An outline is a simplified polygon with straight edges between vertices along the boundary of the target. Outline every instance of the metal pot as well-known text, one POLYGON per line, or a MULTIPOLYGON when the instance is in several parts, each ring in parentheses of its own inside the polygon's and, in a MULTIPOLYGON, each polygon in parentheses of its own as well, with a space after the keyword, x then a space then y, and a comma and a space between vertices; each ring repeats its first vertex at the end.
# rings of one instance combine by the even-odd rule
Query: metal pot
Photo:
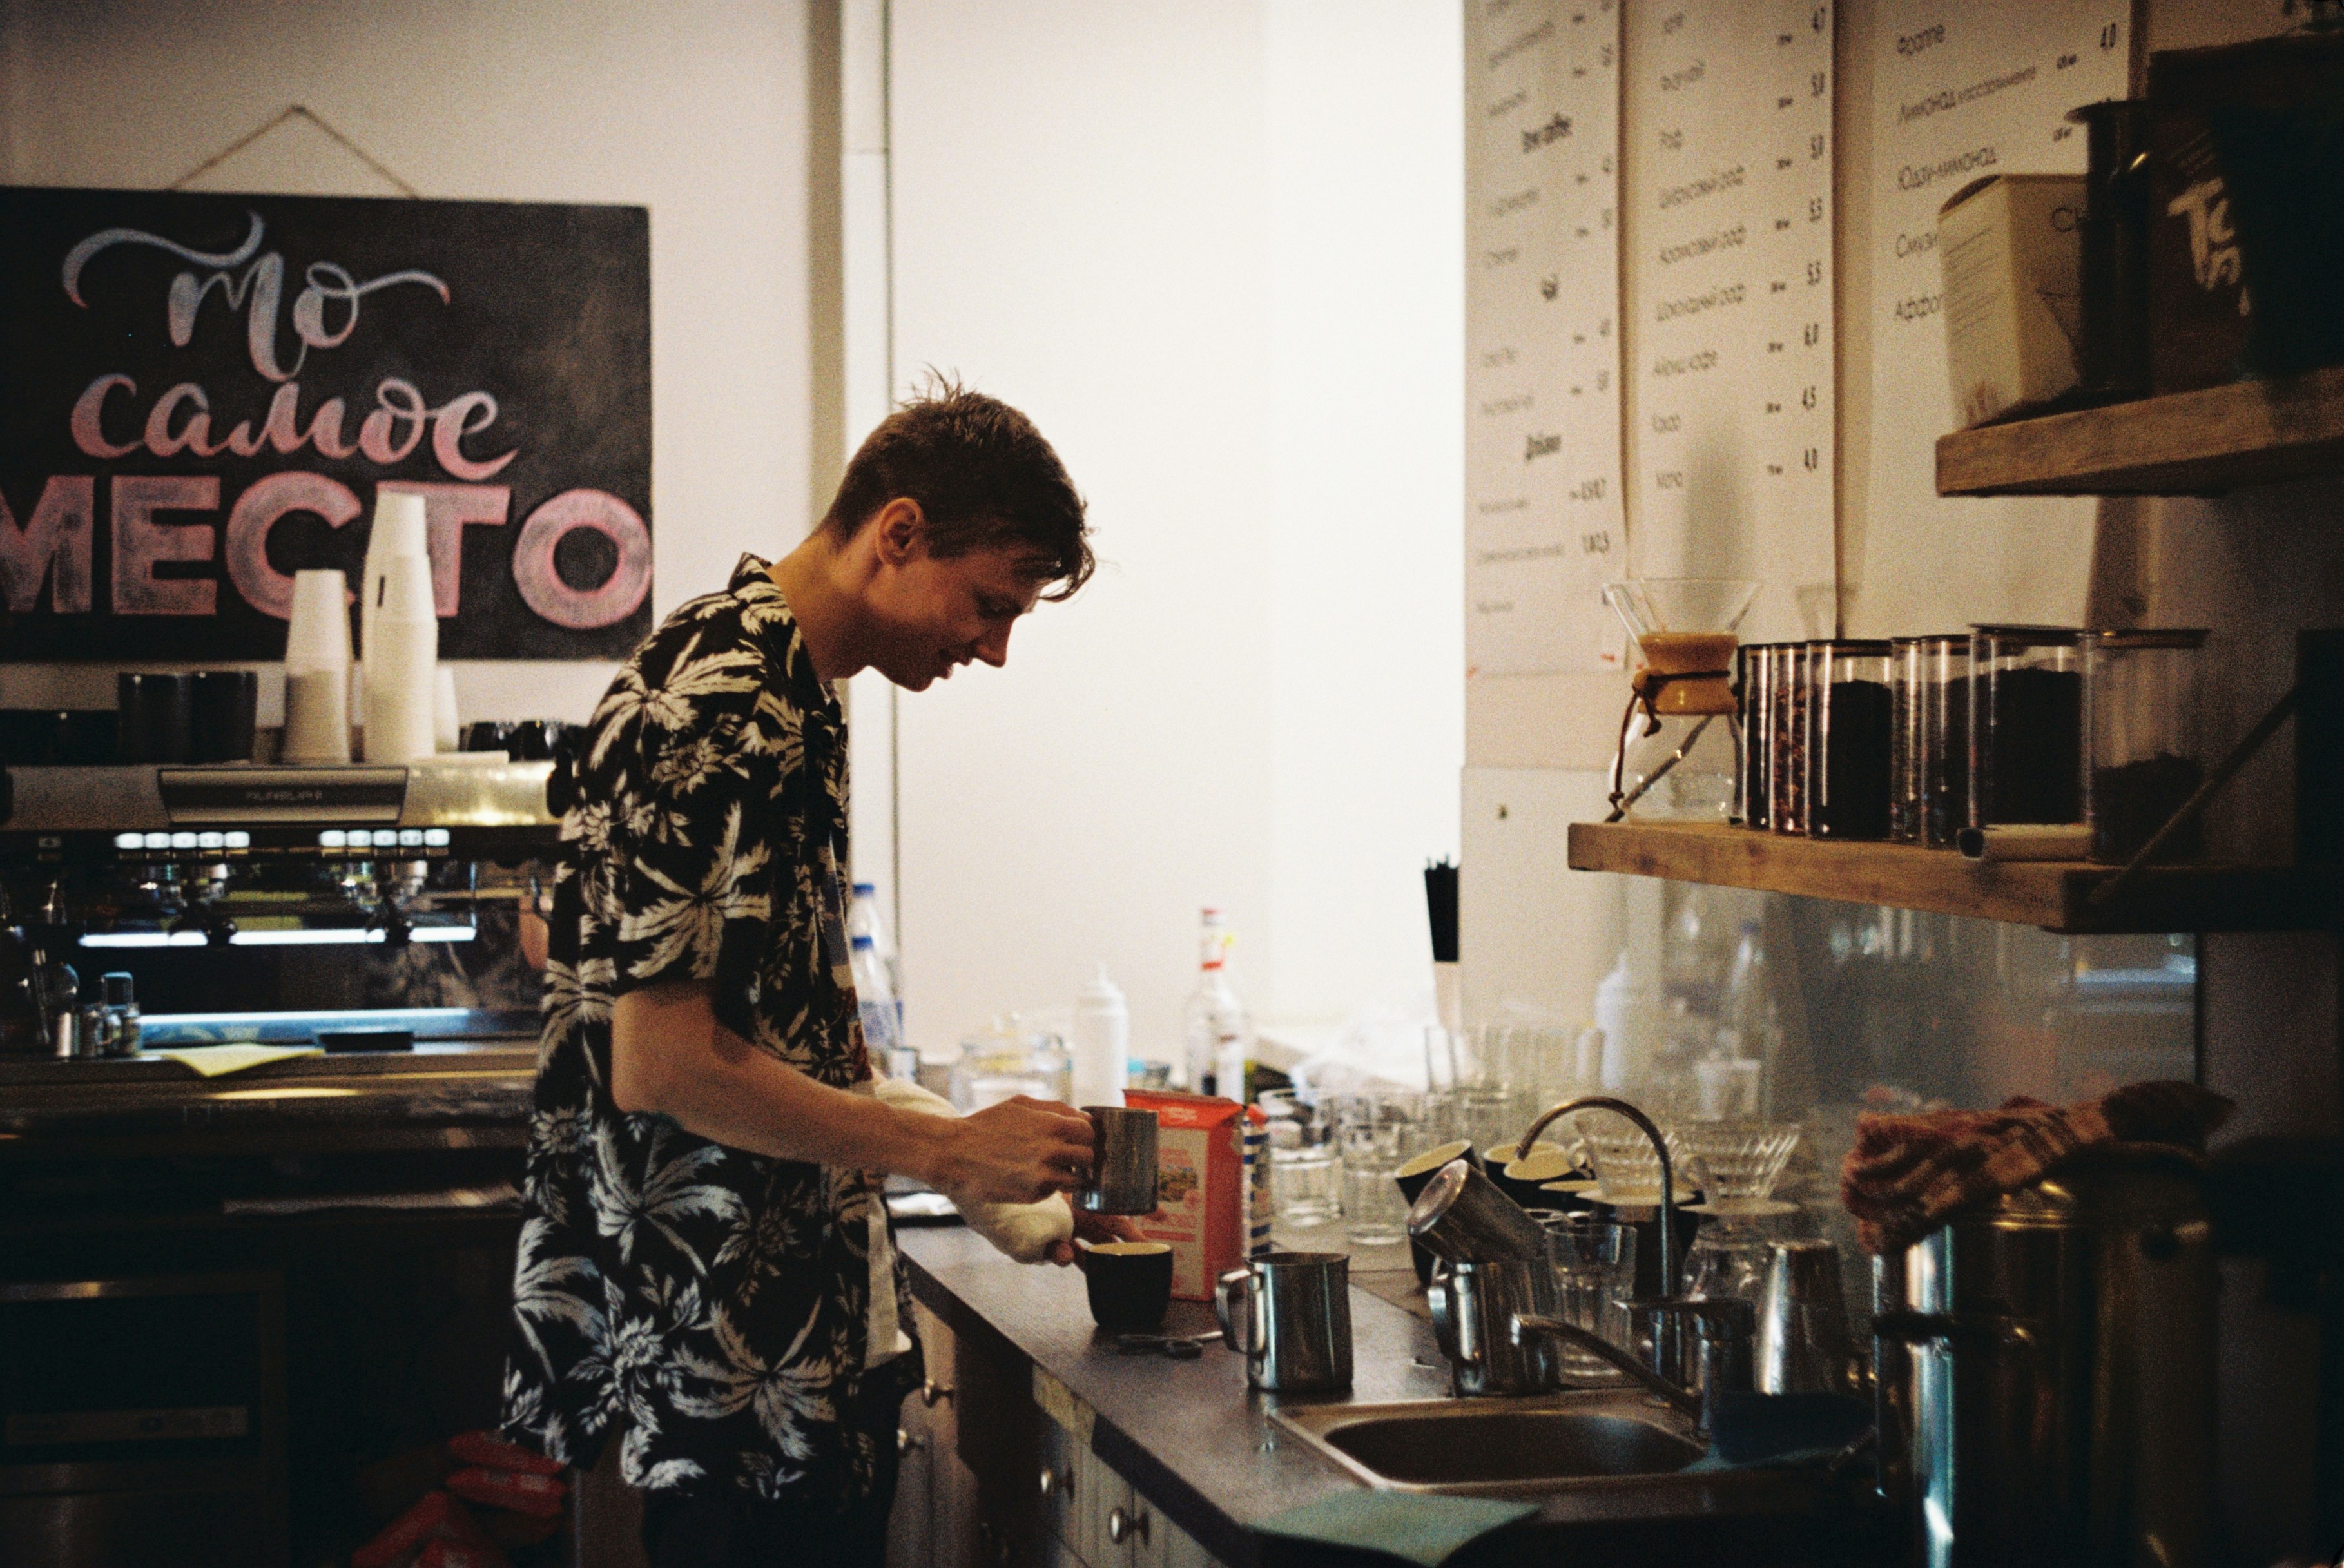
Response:
POLYGON ((1935 1568, 2018 1563, 2097 1568, 2152 1563, 2180 1568, 2207 1562, 2212 1537, 2216 1376, 2216 1270, 2199 1160, 2171 1147, 2118 1144, 2084 1150, 2041 1181, 1956 1219, 1894 1258, 1875 1260, 1875 1320, 1883 1490, 1913 1521, 1915 1562, 1935 1568))

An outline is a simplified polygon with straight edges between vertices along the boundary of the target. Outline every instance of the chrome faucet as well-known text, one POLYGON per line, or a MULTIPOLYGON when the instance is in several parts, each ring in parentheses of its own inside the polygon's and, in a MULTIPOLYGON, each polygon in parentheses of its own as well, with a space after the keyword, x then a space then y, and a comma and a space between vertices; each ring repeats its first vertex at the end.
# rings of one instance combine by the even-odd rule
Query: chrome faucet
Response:
POLYGON ((1510 1322, 1509 1336, 1518 1348, 1530 1339, 1547 1338, 1571 1343, 1617 1369, 1689 1419, 1704 1433, 1710 1431, 1717 1394, 1753 1389, 1752 1347, 1755 1335, 1755 1313, 1750 1303, 1735 1299, 1687 1296, 1682 1293, 1679 1256, 1675 1245, 1674 1168, 1663 1136, 1647 1115, 1627 1100, 1601 1095, 1579 1097, 1551 1108, 1534 1121, 1520 1140, 1514 1158, 1526 1158, 1540 1133, 1558 1118, 1582 1109, 1609 1109, 1630 1120, 1652 1146, 1660 1169, 1659 1242, 1659 1296, 1628 1302, 1632 1314, 1647 1320, 1655 1364, 1652 1366, 1589 1330, 1551 1316, 1516 1312, 1510 1322), (1689 1322, 1700 1345, 1686 1387, 1670 1376, 1680 1330, 1689 1322))
POLYGON ((1674 1318, 1691 1320, 1700 1345, 1691 1388, 1685 1387, 1593 1331, 1566 1320, 1544 1315, 1518 1313, 1511 1318, 1509 1333, 1517 1348, 1538 1337, 1559 1340, 1586 1351, 1626 1375, 1689 1420, 1705 1435, 1713 1430, 1717 1396, 1728 1392, 1749 1392, 1753 1387, 1752 1347, 1755 1332, 1755 1310, 1742 1299, 1673 1296, 1634 1301, 1631 1310, 1648 1318, 1657 1354, 1674 1318))
POLYGON ((1659 1236, 1662 1253, 1659 1276, 1662 1297, 1673 1299, 1680 1292, 1679 1257, 1675 1245, 1675 1211, 1673 1200, 1673 1166, 1662 1134, 1646 1114, 1628 1101, 1609 1096, 1582 1096, 1561 1103, 1542 1113, 1522 1136, 1513 1158, 1526 1158, 1541 1132, 1560 1118, 1584 1109, 1607 1109, 1628 1118, 1651 1143, 1658 1160, 1660 1174, 1659 1236))

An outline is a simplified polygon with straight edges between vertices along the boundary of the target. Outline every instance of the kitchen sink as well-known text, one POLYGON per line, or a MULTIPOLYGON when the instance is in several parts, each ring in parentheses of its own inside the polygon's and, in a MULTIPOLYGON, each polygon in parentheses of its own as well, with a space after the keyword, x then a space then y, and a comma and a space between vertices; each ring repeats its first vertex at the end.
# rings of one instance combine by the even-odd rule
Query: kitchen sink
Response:
POLYGON ((1379 1404, 1330 1404, 1280 1408, 1272 1420, 1376 1489, 1524 1495, 1673 1476, 1702 1457, 1705 1449, 1682 1420, 1635 1391, 1592 1391, 1521 1398, 1437 1400, 1379 1404))

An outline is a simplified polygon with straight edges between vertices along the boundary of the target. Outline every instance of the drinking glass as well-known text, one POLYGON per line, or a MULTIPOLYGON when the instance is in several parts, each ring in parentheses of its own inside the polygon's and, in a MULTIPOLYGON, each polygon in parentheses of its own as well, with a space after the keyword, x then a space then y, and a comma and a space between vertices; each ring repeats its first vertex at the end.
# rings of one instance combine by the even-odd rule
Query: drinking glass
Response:
POLYGON ((1266 1091, 1258 1101, 1266 1117, 1270 1158, 1270 1184, 1278 1220, 1297 1228, 1311 1228, 1341 1218, 1342 1172, 1331 1120, 1291 1091, 1266 1091))
MULTIPOLYGON (((1560 1317, 1624 1350, 1634 1350, 1625 1300, 1634 1294, 1637 1234, 1631 1225, 1570 1212, 1543 1221, 1549 1260, 1557 1280, 1560 1317)), ((1565 1375, 1589 1381, 1616 1381, 1623 1375, 1586 1350, 1566 1342, 1557 1344, 1565 1375)))
POLYGON ((1348 1239, 1358 1245, 1393 1245, 1405 1239, 1406 1209, 1396 1178, 1399 1168, 1421 1144, 1427 1120, 1421 1097, 1401 1091, 1345 1097, 1336 1108, 1337 1144, 1343 1175, 1342 1205, 1348 1239))

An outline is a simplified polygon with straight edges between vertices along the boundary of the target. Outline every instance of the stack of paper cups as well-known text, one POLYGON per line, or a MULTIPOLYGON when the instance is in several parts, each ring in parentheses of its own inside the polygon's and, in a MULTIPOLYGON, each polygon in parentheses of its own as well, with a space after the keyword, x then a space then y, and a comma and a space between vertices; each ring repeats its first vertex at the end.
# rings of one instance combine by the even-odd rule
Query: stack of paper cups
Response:
POLYGON ((366 649, 367 720, 364 729, 366 760, 371 763, 403 763, 429 759, 436 750, 437 663, 437 622, 429 563, 422 556, 395 556, 385 570, 366 649))
POLYGON ((452 753, 460 750, 460 725, 452 666, 443 663, 437 667, 435 688, 435 742, 437 750, 443 753, 452 753))
POLYGON ((382 611, 391 561, 407 557, 429 561, 426 504, 420 495, 379 489, 362 576, 359 655, 368 667, 362 668, 356 719, 361 725, 367 723, 363 688, 373 660, 376 622, 382 611))
POLYGON ((286 655, 286 712, 280 755, 287 764, 347 763, 350 760, 349 707, 350 653, 346 579, 340 571, 307 570, 296 572, 286 655))

